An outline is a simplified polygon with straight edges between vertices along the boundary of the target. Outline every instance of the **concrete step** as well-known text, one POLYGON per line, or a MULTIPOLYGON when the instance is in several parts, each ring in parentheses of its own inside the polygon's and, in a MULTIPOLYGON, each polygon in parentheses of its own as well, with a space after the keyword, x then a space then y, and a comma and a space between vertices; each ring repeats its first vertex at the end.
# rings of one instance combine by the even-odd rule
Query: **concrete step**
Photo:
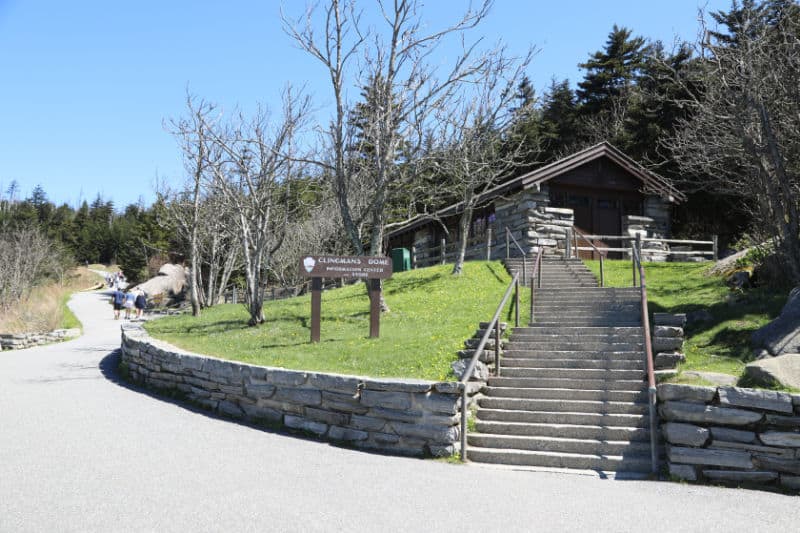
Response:
POLYGON ((582 425, 640 428, 649 428, 649 415, 617 413, 600 414, 602 413, 539 411, 479 408, 476 413, 477 419, 483 421, 526 423, 582 425))
POLYGON ((486 397, 512 398, 553 399, 631 402, 646 402, 649 394, 644 390, 638 391, 592 390, 549 388, 522 388, 493 386, 487 388, 486 397))
POLYGON ((493 387, 536 388, 548 388, 582 390, 635 391, 639 392, 647 389, 642 378, 613 380, 597 379, 580 379, 560 377, 519 377, 502 375, 498 377, 491 376, 488 381, 488 386, 493 387))
POLYGON ((511 398, 483 397, 478 400, 478 404, 481 408, 523 411, 538 411, 568 413, 617 414, 643 414, 648 413, 648 405, 644 403, 582 400, 511 398))
POLYGON ((473 447, 469 447, 468 452, 469 460, 475 462, 524 466, 602 470, 622 472, 649 472, 651 467, 649 454, 645 456, 637 454, 618 456, 613 455, 573 454, 520 450, 503 450, 473 447))
POLYGON ((567 359, 571 358, 597 360, 633 360, 635 361, 644 360, 644 350, 628 351, 561 351, 530 349, 519 349, 511 344, 503 353, 503 358, 509 358, 522 359, 527 358, 544 360, 545 359, 567 359))
POLYGON ((642 338, 642 334, 568 334, 550 334, 545 330, 539 333, 513 333, 508 341, 513 342, 524 342, 528 343, 539 342, 551 343, 568 340, 578 342, 591 342, 622 343, 626 344, 631 343, 641 342, 642 338))
POLYGON ((642 335, 644 330, 640 327, 561 327, 549 328, 545 329, 535 324, 530 326, 524 326, 513 328, 512 333, 521 333, 519 334, 531 333, 535 334, 542 333, 557 335, 624 335, 629 334, 642 335))
POLYGON ((524 367, 551 368, 568 368, 591 369, 637 370, 645 370, 645 362, 641 360, 621 360, 607 359, 603 360, 583 359, 551 359, 529 358, 516 358, 504 356, 501 359, 501 372, 508 368, 524 367))
POLYGON ((555 341, 547 342, 534 339, 529 340, 519 339, 513 340, 506 345, 511 349, 529 349, 545 351, 587 351, 610 352, 640 351, 644 349, 642 342, 614 342, 594 341, 590 339, 584 341, 578 338, 574 341, 555 341))
POLYGON ((649 430, 645 428, 563 424, 546 424, 486 421, 476 420, 476 427, 477 431, 485 434, 554 437, 566 438, 629 441, 644 441, 649 442, 650 434, 649 430))
POLYGON ((616 370, 594 369, 575 369, 553 368, 502 368, 501 375, 505 377, 571 379, 578 380, 587 379, 613 381, 620 380, 632 381, 635 380, 641 380, 644 376, 644 370, 616 370))
POLYGON ((519 450, 597 455, 641 455, 649 457, 650 451, 650 442, 617 440, 582 439, 546 436, 509 435, 474 433, 469 433, 468 438, 468 446, 492 449, 519 450))
POLYGON ((623 322, 617 322, 606 319, 585 319, 581 320, 575 319, 554 321, 545 319, 539 320, 537 317, 531 325, 545 327, 572 326, 580 327, 603 326, 637 327, 640 327, 642 323, 640 319, 636 321, 631 320, 623 322))

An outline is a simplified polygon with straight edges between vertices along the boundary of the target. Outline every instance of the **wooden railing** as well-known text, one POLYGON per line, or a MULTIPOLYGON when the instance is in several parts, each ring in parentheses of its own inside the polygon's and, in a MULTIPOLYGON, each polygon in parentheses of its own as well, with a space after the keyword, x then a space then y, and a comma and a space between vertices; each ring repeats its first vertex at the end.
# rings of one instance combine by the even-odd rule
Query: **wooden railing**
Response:
MULTIPOLYGON (((440 238, 439 244, 422 248, 415 246, 411 246, 411 265, 413 269, 442 264, 455 261, 459 250, 460 241, 448 241, 444 238, 440 238)), ((491 260, 492 240, 492 231, 489 227, 485 234, 469 238, 467 244, 465 258, 471 259, 484 257, 488 260, 491 260)))
MULTIPOLYGON (((576 235, 570 248, 574 250, 577 256, 579 251, 600 251, 591 241, 593 240, 614 241, 622 243, 635 241, 639 239, 643 242, 657 242, 669 245, 688 246, 700 246, 711 247, 707 250, 674 250, 642 249, 643 254, 678 256, 700 256, 709 257, 716 261, 719 255, 717 235, 713 235, 710 240, 697 240, 673 239, 624 235, 602 235, 598 234, 588 235, 581 234, 581 238, 589 243, 592 247, 578 246, 576 235)), ((615 247, 602 247, 604 254, 611 252, 619 252, 626 253, 630 252, 630 248, 624 245, 615 247)))
POLYGON ((608 252, 607 248, 600 249, 594 245, 594 243, 576 227, 572 227, 574 239, 575 257, 579 257, 578 237, 579 237, 589 243, 593 252, 595 252, 599 255, 600 267, 600 287, 604 287, 604 257, 607 256, 608 252))

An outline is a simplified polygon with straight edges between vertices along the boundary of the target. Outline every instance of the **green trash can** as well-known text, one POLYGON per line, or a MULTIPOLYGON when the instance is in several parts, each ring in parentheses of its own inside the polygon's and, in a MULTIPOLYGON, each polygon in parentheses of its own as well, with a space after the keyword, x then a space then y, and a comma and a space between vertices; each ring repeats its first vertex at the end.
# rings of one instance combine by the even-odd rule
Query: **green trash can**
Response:
POLYGON ((402 272, 411 270, 411 264, 410 251, 405 248, 395 248, 391 250, 392 263, 393 267, 393 272, 402 272))

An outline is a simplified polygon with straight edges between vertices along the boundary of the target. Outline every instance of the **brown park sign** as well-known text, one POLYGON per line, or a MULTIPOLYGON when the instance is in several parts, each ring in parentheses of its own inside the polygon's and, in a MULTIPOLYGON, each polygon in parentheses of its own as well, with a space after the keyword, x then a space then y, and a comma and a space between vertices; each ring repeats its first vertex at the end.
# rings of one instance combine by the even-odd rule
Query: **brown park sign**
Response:
POLYGON ((328 255, 316 256, 309 255, 301 258, 300 271, 303 276, 312 278, 311 297, 311 326, 310 331, 311 343, 320 342, 322 278, 353 278, 368 279, 370 302, 370 338, 379 338, 381 280, 391 277, 392 271, 392 263, 390 258, 369 256, 332 256, 328 255))
POLYGON ((300 268, 301 274, 306 277, 335 278, 384 279, 391 277, 392 273, 392 262, 390 258, 370 256, 332 256, 328 255, 316 256, 309 255, 302 258, 300 268))

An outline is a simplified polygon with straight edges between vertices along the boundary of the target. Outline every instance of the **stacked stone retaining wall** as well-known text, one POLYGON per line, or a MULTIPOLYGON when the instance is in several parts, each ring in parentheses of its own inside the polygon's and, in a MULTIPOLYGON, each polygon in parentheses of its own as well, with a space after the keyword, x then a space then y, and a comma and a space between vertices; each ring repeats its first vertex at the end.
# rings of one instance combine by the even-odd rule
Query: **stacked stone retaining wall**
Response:
POLYGON ((227 417, 274 425, 307 432, 326 440, 347 443, 355 447, 403 455, 425 456, 447 456, 458 452, 460 395, 462 385, 457 382, 435 382, 407 379, 384 379, 289 370, 244 364, 186 352, 150 337, 139 324, 129 324, 122 328, 122 364, 133 381, 155 389, 178 392, 188 400, 227 417))
POLYGON ((30 333, 8 334, 0 334, 0 350, 6 350, 23 349, 62 341, 80 336, 81 330, 76 327, 71 329, 58 329, 50 332, 30 333))
POLYGON ((791 490, 800 490, 800 395, 780 392, 730 387, 703 387, 673 384, 660 384, 658 388, 659 408, 662 424, 662 433, 666 442, 669 471, 673 477, 691 481, 779 486, 791 490))

